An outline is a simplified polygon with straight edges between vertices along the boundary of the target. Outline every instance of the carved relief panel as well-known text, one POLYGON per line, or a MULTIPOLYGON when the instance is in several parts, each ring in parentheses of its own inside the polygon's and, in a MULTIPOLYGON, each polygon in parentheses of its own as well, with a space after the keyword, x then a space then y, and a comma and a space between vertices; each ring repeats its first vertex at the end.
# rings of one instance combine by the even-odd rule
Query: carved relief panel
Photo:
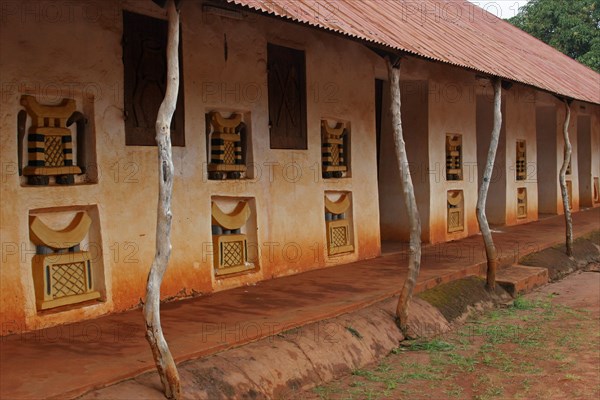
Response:
POLYGON ((336 122, 333 128, 327 120, 321 120, 322 154, 322 175, 324 179, 333 178, 341 178, 347 175, 348 171, 348 162, 349 156, 347 153, 349 137, 349 133, 345 123, 336 122))
POLYGON ((518 188, 517 191, 517 217, 518 219, 527 218, 527 189, 525 188, 518 188))
POLYGON ((463 190, 452 190, 447 192, 447 229, 448 233, 456 232, 464 230, 464 205, 463 190))
POLYGON ((462 135, 454 134, 446 134, 446 180, 463 180, 462 157, 462 135))
MULTIPOLYGON (((351 198, 349 193, 344 193, 335 201, 330 200, 326 192, 325 199, 325 216, 327 236, 328 254, 332 255, 354 251, 352 226, 351 225, 351 219, 349 215, 351 211, 351 198)), ((332 192, 328 195, 334 195, 332 192)))
POLYGON ((247 140, 247 131, 242 114, 236 113, 231 114, 228 118, 223 117, 221 113, 215 111, 207 114, 208 122, 207 133, 209 137, 210 153, 208 168, 208 175, 209 179, 219 180, 224 179, 238 179, 244 177, 246 172, 245 157, 245 151, 247 140))
POLYGON ((95 288, 93 265, 89 251, 81 251, 81 243, 89 232, 92 221, 87 212, 83 211, 77 213, 66 228, 59 230, 50 229, 38 216, 30 216, 29 227, 30 240, 36 245, 36 253, 32 261, 32 270, 36 299, 37 309, 43 310, 100 298, 100 294, 95 288))
POLYGON ((517 140, 516 145, 516 180, 527 180, 527 168, 526 145, 526 140, 517 140))
MULTIPOLYGON (((81 168, 74 164, 73 153, 73 138, 71 130, 67 128, 68 119, 75 113, 76 107, 75 101, 71 99, 64 99, 60 105, 49 106, 39 104, 33 96, 25 95, 21 97, 21 102, 31 119, 31 125, 27 138, 28 165, 21 171, 27 178, 27 183, 31 185, 47 185, 50 181, 50 177, 54 177, 57 184, 73 184, 75 175, 83 173, 81 168)), ((24 130, 24 119, 20 120, 24 130)))
POLYGON ((251 215, 251 210, 247 201, 239 201, 233 210, 228 213, 223 212, 217 203, 213 201, 211 206, 214 265, 215 276, 220 276, 237 273, 254 269, 254 265, 248 261, 248 254, 247 235, 241 231, 251 215))

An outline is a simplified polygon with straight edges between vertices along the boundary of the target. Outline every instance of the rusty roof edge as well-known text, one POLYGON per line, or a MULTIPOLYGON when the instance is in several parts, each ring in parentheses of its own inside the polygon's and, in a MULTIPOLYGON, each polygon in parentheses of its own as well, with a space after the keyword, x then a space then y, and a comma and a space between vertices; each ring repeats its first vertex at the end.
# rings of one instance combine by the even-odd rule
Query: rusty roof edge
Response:
POLYGON ((259 14, 284 20, 313 28, 330 33, 336 33, 348 39, 354 40, 365 45, 374 44, 393 50, 394 53, 400 52, 413 56, 426 59, 430 61, 438 62, 494 76, 500 77, 504 79, 514 80, 515 79, 502 76, 498 74, 492 74, 487 71, 471 66, 446 60, 430 55, 421 53, 400 47, 391 45, 383 41, 360 36, 354 34, 350 34, 344 31, 325 26, 319 25, 312 22, 287 15, 278 14, 273 11, 267 11, 257 7, 239 3, 235 0, 225 0, 230 4, 250 10, 259 14))
MULTIPOLYGON (((390 44, 381 40, 377 40, 361 35, 349 33, 341 29, 337 29, 319 24, 299 17, 286 14, 280 14, 273 10, 266 10, 260 7, 258 1, 254 5, 248 4, 240 0, 221 0, 226 4, 255 12, 262 15, 268 16, 320 30, 325 32, 338 34, 344 37, 359 42, 368 47, 368 43, 376 44, 407 55, 412 56, 461 68, 478 73, 482 73, 490 77, 498 77, 504 80, 515 82, 559 97, 576 100, 591 104, 600 104, 600 98, 595 100, 580 94, 576 95, 573 93, 562 93, 539 83, 528 82, 513 76, 507 76, 501 73, 488 71, 480 68, 440 58, 390 44)), ((584 65, 553 48, 552 49, 571 60, 581 65, 584 65)), ((521 30, 509 24, 512 27, 522 32, 521 30)), ((594 72, 589 67, 583 66, 594 72)), ((274 0, 272 4, 278 4, 274 0)), ((548 45, 540 41, 541 44, 548 45)), ((600 83, 600 73, 598 76, 600 83)))
MULTIPOLYGON (((579 65, 584 67, 592 72, 598 74, 597 72, 587 65, 579 62, 545 42, 538 38, 522 30, 514 25, 490 12, 482 8, 483 11, 499 20, 499 22, 506 23, 506 26, 510 29, 518 32, 527 34, 531 38, 539 43, 539 45, 543 46, 550 49, 555 52, 556 56, 559 56, 568 60, 569 61, 573 61, 578 63, 579 65)), ((526 51, 525 49, 521 49, 519 50, 526 51)), ((478 5, 474 4, 480 8, 478 5)))

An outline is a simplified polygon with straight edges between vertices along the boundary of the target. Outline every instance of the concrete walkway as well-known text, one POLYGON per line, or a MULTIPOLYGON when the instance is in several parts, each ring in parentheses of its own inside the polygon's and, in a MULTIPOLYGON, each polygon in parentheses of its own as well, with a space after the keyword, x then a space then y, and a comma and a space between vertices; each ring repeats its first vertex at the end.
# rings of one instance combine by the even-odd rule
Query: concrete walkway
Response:
MULTIPOLYGON (((407 261, 406 251, 400 250, 380 258, 303 273, 298 275, 265 281, 250 287, 243 287, 193 299, 172 302, 162 306, 162 323, 171 349, 178 362, 199 357, 237 346, 299 326, 329 318, 368 306, 398 294, 405 278, 407 261)), ((86 392, 154 369, 151 353, 143 335, 143 325, 140 309, 88 321, 0 338, 0 399, 72 398, 86 392)), ((425 247, 417 292, 461 277, 484 273, 485 256, 480 235, 453 242, 425 247)), ((564 240, 564 220, 561 215, 524 225, 502 228, 493 234, 502 265, 511 265, 526 255, 560 243, 564 240)), ((600 208, 573 214, 575 238, 600 229, 600 208)))

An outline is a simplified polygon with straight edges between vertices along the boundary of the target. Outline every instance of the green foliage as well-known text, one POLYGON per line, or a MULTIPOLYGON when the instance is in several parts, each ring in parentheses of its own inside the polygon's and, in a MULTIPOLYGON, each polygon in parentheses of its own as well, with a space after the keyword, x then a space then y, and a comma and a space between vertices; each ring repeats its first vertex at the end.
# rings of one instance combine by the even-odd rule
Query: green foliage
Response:
POLYGON ((532 0, 520 9, 519 13, 508 21, 515 26, 527 32, 572 58, 573 58, 600 73, 600 0, 532 0))

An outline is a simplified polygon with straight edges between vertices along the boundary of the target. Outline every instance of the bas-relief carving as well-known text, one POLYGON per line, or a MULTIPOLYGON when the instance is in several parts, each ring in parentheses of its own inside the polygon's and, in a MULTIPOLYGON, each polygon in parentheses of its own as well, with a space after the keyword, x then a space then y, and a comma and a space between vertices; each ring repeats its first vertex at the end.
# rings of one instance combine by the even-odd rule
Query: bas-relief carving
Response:
POLYGON ((100 293, 95 290, 95 284, 93 280, 93 266, 89 251, 80 250, 80 243, 88 233, 93 220, 83 211, 76 214, 67 227, 61 230, 50 229, 38 216, 30 216, 29 225, 30 240, 36 245, 36 253, 32 261, 32 270, 36 299, 37 309, 43 310, 100 298, 100 293))
POLYGON ((516 180, 527 180, 527 166, 526 145, 526 141, 522 140, 517 140, 516 145, 516 180))
POLYGON ((347 215, 351 208, 351 199, 348 193, 343 193, 337 201, 331 201, 325 194, 325 215, 327 236, 328 252, 329 256, 344 253, 353 252, 354 248, 351 231, 351 227, 347 215))
POLYGON ((344 177, 348 170, 347 161, 347 157, 344 152, 344 140, 346 140, 347 132, 344 124, 340 122, 337 123, 335 127, 330 127, 327 120, 321 120, 322 150, 322 170, 323 178, 340 178, 344 177))
POLYGON ((237 273, 249 270, 254 269, 254 265, 248 262, 247 235, 241 232, 242 227, 244 226, 251 215, 251 211, 248 202, 244 201, 240 201, 232 212, 228 213, 223 212, 216 202, 212 202, 211 208, 211 212, 214 261, 214 270, 216 276, 220 276, 237 273))
POLYGON ((447 229, 448 233, 456 232, 464 230, 464 198, 462 190, 452 190, 447 192, 447 229))
POLYGON ((446 134, 446 180, 462 180, 462 135, 446 134))
POLYGON ((211 131, 210 136, 210 162, 208 165, 208 175, 210 179, 240 179, 246 171, 246 166, 244 162, 242 141, 245 134, 245 126, 242 120, 242 114, 233 114, 228 118, 223 117, 219 112, 212 112, 208 114, 211 131))
POLYGON ((518 219, 527 218, 527 189, 525 188, 518 188, 517 191, 517 217, 518 219))
POLYGON ((21 103, 31 117, 32 123, 27 136, 28 148, 28 164, 23 170, 23 175, 27 176, 29 185, 48 185, 50 176, 54 176, 57 184, 74 184, 74 175, 83 173, 81 168, 73 163, 73 138, 70 131, 67 127, 67 122, 76 110, 76 102, 71 99, 66 99, 59 105, 54 106, 40 105, 33 96, 25 95, 21 99, 21 103))

